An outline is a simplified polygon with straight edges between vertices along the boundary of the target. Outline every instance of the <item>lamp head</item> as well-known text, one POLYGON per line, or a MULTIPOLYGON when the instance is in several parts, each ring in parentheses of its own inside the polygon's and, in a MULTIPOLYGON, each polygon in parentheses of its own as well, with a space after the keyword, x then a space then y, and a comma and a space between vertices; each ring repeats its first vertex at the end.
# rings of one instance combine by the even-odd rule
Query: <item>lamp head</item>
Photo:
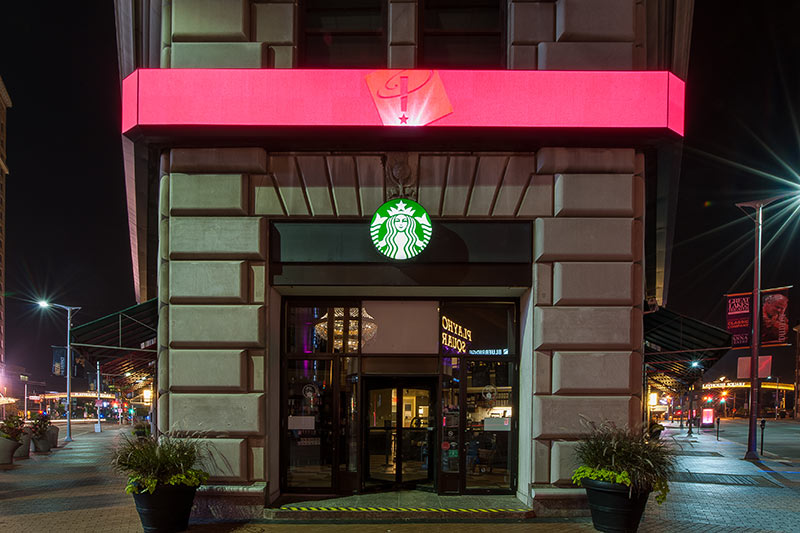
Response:
POLYGON ((42 308, 46 308, 50 307, 50 305, 47 301, 43 300, 41 300, 37 302, 40 307, 42 308))

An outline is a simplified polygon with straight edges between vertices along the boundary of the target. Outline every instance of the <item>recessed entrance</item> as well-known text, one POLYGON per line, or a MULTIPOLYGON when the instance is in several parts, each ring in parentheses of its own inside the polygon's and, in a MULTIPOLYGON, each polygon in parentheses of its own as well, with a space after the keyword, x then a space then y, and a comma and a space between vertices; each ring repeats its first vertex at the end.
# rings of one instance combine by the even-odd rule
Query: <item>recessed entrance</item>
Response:
POLYGON ((435 409, 436 378, 415 378, 366 378, 365 383, 365 405, 363 426, 366 431, 364 461, 364 482, 366 490, 394 490, 400 488, 413 488, 434 490, 434 481, 435 409))

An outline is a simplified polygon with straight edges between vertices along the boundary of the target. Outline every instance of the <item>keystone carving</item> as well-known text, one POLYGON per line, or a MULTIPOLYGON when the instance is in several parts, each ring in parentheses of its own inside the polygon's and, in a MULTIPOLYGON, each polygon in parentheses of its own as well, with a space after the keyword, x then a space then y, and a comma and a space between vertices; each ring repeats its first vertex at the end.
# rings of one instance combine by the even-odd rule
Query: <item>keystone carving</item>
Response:
POLYGON ((408 198, 417 201, 418 169, 418 156, 416 153, 398 152, 389 152, 383 159, 384 170, 387 196, 387 200, 398 198, 408 198))

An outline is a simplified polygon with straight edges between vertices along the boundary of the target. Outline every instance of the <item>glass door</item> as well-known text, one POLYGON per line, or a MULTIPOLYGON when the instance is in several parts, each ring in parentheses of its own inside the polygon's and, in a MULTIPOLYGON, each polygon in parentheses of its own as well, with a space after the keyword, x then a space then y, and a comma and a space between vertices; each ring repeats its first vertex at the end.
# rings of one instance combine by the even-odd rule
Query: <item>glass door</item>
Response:
POLYGON ((400 379, 368 381, 366 386, 367 406, 365 413, 366 445, 364 482, 367 489, 421 488, 426 487, 433 489, 433 462, 432 453, 434 449, 434 380, 427 384, 414 377, 414 381, 400 379))

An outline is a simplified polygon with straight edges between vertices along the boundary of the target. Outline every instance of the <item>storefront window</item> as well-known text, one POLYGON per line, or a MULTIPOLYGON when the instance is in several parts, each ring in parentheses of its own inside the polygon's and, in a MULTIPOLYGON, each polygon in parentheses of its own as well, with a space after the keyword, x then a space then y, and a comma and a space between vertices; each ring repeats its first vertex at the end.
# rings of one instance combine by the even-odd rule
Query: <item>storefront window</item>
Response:
POLYGON ((325 488, 332 486, 333 436, 333 409, 332 360, 288 360, 287 377, 287 433, 288 449, 287 481, 289 487, 302 487, 325 488))
POLYGON ((445 302, 442 306, 440 329, 440 341, 443 355, 496 356, 507 356, 516 355, 516 310, 514 304, 506 303, 445 302))
POLYGON ((509 489, 511 481, 511 475, 509 467, 512 447, 513 411, 512 385, 514 363, 498 362, 468 361, 467 366, 467 387, 466 402, 467 424, 465 437, 466 459, 466 489, 509 489))
POLYGON ((327 307, 289 307, 286 319, 286 353, 310 354, 321 353, 329 353, 327 336, 323 336, 319 324, 326 319, 322 318, 329 312, 327 307))
POLYGON ((339 469, 343 472, 358 472, 358 441, 359 421, 358 388, 358 359, 354 357, 341 357, 340 362, 340 382, 339 386, 340 402, 339 408, 340 412, 340 453, 339 469))
MULTIPOLYGON (((443 434, 441 439, 442 443, 441 460, 441 472, 446 473, 459 473, 460 405, 459 382, 450 375, 444 375, 442 382, 442 426, 443 434)), ((453 369, 457 376, 459 363, 457 358, 447 358, 445 365, 452 373, 453 369)))

